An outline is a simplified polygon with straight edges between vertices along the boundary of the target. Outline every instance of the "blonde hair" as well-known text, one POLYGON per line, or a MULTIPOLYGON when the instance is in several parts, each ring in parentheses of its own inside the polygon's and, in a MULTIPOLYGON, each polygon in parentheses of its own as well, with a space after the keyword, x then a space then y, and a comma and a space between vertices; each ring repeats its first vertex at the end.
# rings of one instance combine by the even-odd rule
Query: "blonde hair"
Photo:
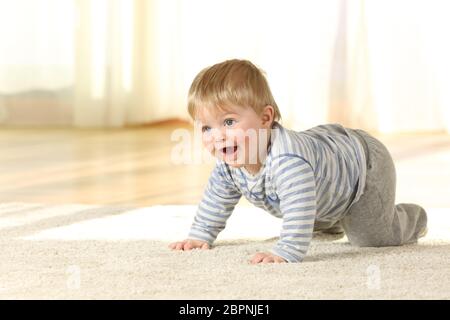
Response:
POLYGON ((273 97, 263 71, 258 68, 248 60, 240 60, 235 59, 225 61, 203 69, 194 79, 189 91, 188 100, 188 111, 193 120, 199 107, 215 108, 224 109, 232 105, 244 107, 251 107, 259 115, 267 105, 271 105, 274 109, 274 121, 279 120, 281 117, 278 107, 273 97))

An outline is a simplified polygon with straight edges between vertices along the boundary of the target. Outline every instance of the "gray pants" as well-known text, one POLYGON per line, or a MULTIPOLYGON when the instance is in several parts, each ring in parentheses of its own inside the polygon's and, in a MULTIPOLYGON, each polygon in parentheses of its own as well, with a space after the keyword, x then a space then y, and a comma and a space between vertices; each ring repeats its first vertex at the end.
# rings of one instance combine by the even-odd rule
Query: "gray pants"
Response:
POLYGON ((363 194, 357 202, 352 204, 343 218, 340 222, 351 244, 358 246, 366 247, 395 246, 417 242, 419 235, 427 226, 427 215, 423 208, 415 204, 395 204, 396 176, 393 160, 387 148, 378 140, 362 130, 349 130, 354 132, 362 143, 365 150, 367 161, 367 172, 366 183, 363 194))

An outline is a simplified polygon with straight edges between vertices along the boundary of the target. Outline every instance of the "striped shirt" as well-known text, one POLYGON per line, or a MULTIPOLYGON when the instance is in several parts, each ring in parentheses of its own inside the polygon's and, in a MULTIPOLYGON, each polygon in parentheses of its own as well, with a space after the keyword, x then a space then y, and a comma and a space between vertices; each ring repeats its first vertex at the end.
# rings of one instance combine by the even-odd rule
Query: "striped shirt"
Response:
POLYGON ((218 161, 209 179, 188 236, 191 239, 203 240, 211 244, 225 227, 226 222, 242 195, 251 203, 277 217, 282 218, 282 228, 279 240, 271 252, 290 262, 298 262, 302 261, 309 247, 313 232, 315 221, 336 221, 341 219, 351 204, 357 201, 363 193, 366 173, 366 164, 363 146, 352 129, 347 129, 338 124, 322 125, 300 132, 289 130, 275 122, 271 134, 268 154, 258 174, 253 176, 244 169, 231 167, 222 161, 218 161))

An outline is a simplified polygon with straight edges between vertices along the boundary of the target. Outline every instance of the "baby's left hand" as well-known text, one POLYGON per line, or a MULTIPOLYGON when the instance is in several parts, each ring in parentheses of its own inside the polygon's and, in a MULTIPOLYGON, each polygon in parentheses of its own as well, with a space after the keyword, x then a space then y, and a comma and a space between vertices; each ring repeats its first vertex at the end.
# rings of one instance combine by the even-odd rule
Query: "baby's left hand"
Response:
POLYGON ((286 260, 276 255, 270 253, 264 252, 258 252, 260 253, 256 253, 250 261, 251 264, 264 263, 280 263, 287 262, 286 260))

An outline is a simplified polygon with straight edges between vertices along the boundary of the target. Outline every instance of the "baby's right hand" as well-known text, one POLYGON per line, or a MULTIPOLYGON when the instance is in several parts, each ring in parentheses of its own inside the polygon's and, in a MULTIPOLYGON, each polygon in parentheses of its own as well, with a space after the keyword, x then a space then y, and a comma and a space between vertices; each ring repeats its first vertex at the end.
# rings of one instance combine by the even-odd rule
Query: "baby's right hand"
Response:
POLYGON ((173 250, 182 250, 187 251, 193 249, 208 249, 210 248, 208 243, 200 240, 187 239, 180 242, 175 242, 170 244, 169 247, 173 250))

